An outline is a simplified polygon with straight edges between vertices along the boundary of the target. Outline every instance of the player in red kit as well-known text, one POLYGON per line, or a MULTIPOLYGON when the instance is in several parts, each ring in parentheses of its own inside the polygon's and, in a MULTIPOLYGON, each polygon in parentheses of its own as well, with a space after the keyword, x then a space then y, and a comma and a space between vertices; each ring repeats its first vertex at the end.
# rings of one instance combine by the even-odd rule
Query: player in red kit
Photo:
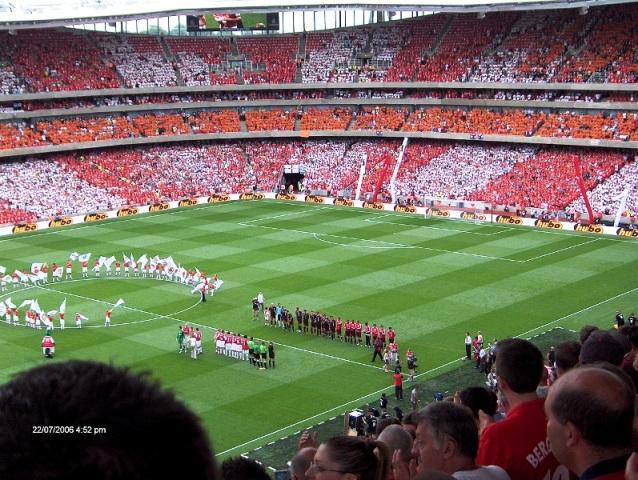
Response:
POLYGON ((110 327, 111 321, 112 311, 111 309, 107 309, 105 313, 105 322, 104 326, 106 327, 110 327))

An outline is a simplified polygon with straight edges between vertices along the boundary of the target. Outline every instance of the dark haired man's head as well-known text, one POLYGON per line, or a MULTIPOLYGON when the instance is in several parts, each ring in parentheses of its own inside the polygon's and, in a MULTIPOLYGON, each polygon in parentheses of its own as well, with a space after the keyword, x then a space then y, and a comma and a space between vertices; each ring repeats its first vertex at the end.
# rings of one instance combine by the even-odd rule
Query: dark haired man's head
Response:
POLYGON ((598 331, 591 334, 582 346, 580 354, 580 363, 583 365, 599 362, 607 362, 617 366, 621 364, 626 353, 626 349, 618 338, 612 333, 605 331, 598 331))
MULTIPOLYGON (((526 340, 511 338, 499 342, 498 351, 495 364, 497 376, 506 381, 509 389, 518 394, 534 393, 542 377, 544 368, 544 360, 541 351, 533 344, 526 340)), ((500 387, 502 382, 498 382, 500 387)))
POLYGON ((581 343, 574 341, 566 341, 557 345, 555 352, 555 366, 557 371, 557 375, 561 375, 578 365, 581 348, 581 343))
POLYGON ((469 408, 472 412, 475 418, 478 419, 479 411, 480 410, 491 416, 496 413, 497 405, 497 397, 494 392, 484 387, 469 387, 459 392, 459 397, 461 404, 469 408))
POLYGON ((69 361, 39 366, 20 374, 0 388, 0 478, 9 480, 106 479, 188 478, 192 480, 217 479, 215 461, 207 435, 195 414, 171 393, 163 390, 145 374, 132 373, 129 369, 90 361, 69 361), (56 434, 33 434, 34 426, 58 426, 66 429, 80 427, 79 431, 56 434), (89 428, 92 434, 83 433, 89 428))
POLYGON ((221 466, 221 476, 222 480, 236 480, 240 479, 261 480, 271 480, 265 468, 254 460, 240 456, 226 459, 221 466))
POLYGON ((586 325, 581 328, 581 329, 579 333, 579 340, 582 346, 592 333, 599 330, 599 327, 591 325, 586 325))

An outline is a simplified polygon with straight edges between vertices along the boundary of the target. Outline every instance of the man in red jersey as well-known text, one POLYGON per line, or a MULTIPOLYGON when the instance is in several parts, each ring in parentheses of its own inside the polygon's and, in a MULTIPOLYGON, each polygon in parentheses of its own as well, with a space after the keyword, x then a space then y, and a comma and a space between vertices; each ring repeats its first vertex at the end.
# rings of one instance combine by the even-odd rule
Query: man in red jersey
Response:
POLYGON ((379 330, 375 323, 374 323, 371 330, 372 338, 372 342, 373 346, 375 344, 379 334, 379 330))
POLYGON ((609 365, 604 367, 586 366, 569 371, 560 377, 550 389, 545 405, 548 420, 547 427, 548 439, 557 458, 582 480, 624 480, 625 466, 632 450, 632 427, 634 419, 635 388, 629 376, 619 369, 609 365))
POLYGON ((47 358, 53 358, 55 351, 55 342, 52 336, 48 335, 47 335, 43 337, 42 342, 43 355, 47 358))
POLYGON ((355 324, 355 336, 356 334, 355 342, 358 346, 362 344, 362 325, 360 321, 356 321, 355 324))
POLYGON ((336 321, 336 334, 337 338, 341 341, 343 341, 342 330, 342 321, 340 317, 338 317, 336 321))
POLYGON ((505 469, 512 479, 521 480, 569 480, 569 472, 566 466, 560 465, 553 454, 547 438, 547 420, 544 410, 544 399, 538 397, 536 391, 542 377, 544 366, 543 356, 539 349, 529 341, 520 339, 509 339, 499 342, 496 357, 496 367, 498 388, 509 404, 509 410, 505 419, 487 426, 481 434, 477 461, 479 465, 497 465, 505 469))

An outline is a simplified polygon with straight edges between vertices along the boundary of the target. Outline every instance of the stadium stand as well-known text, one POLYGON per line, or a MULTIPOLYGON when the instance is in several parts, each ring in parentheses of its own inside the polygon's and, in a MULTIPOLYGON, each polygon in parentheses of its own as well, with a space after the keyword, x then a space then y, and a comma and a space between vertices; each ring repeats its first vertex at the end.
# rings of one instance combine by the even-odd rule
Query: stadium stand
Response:
POLYGON ((482 190, 470 194, 469 199, 488 201, 497 204, 510 204, 522 207, 537 207, 552 211, 563 210, 580 195, 575 179, 573 160, 574 156, 579 156, 582 163, 583 175, 587 190, 602 182, 625 163, 625 157, 622 153, 594 150, 577 150, 545 148, 538 152, 528 161, 517 161, 510 170, 488 184, 482 190))
MULTIPOLYGON (((596 187, 589 192, 589 199, 593 209, 597 212, 614 215, 620 206, 620 199, 618 198, 626 188, 628 193, 624 215, 629 216, 635 215, 638 210, 638 157, 625 154, 623 159, 627 162, 620 168, 616 165, 616 171, 604 181, 597 183, 596 187)), ((570 204, 570 207, 580 212, 585 212, 585 206, 581 197, 570 204)))
POLYGON ((254 38, 237 38, 237 45, 239 52, 245 54, 252 64, 252 70, 244 70, 243 75, 244 84, 253 84, 270 83, 277 84, 294 82, 297 68, 294 58, 298 50, 299 39, 297 35, 278 36, 254 38))
POLYGON ((466 198, 477 190, 482 189, 493 179, 500 178, 508 172, 519 162, 523 162, 533 156, 535 149, 530 147, 460 144, 447 149, 443 145, 433 149, 426 147, 426 152, 430 156, 421 160, 421 164, 416 166, 414 160, 424 149, 423 144, 412 144, 407 147, 405 156, 411 163, 407 169, 401 169, 397 181, 397 190, 400 194, 421 197, 466 198), (443 152, 436 156, 439 151, 443 152))
POLYGON ((275 109, 273 110, 268 110, 248 111, 245 113, 246 125, 249 131, 261 131, 284 130, 294 130, 296 116, 296 112, 285 111, 280 109, 275 109))
POLYGON ((117 71, 123 79, 126 86, 130 88, 177 86, 177 79, 175 69, 164 56, 158 37, 148 36, 118 35, 98 34, 95 38, 104 55, 115 65, 117 71))

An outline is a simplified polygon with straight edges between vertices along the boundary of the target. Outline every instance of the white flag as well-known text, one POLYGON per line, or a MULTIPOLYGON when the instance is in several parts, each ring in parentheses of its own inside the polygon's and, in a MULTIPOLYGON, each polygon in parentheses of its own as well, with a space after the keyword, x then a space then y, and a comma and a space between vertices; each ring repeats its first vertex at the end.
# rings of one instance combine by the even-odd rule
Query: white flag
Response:
POLYGON ((4 303, 0 301, 0 317, 4 316, 7 312, 7 308, 4 303))
POLYGON ((2 280, 6 282, 10 282, 12 279, 10 275, 4 275, 6 276, 2 277, 2 280))
POLYGON ((42 311, 37 300, 38 299, 36 299, 32 301, 32 304, 31 309, 37 313, 42 313, 42 311))
POLYGON ((224 281, 220 279, 219 279, 213 283, 213 284, 215 288, 216 289, 220 288, 224 283, 224 281))
POLYGON ((114 304, 113 309, 117 308, 117 307, 122 305, 126 302, 121 298, 114 304))
POLYGON ((18 270, 15 270, 14 272, 22 282, 27 282, 29 281, 29 277, 22 272, 18 270))
POLYGON ((55 316, 57 313, 57 311, 56 310, 52 310, 47 312, 47 315, 51 317, 55 316))
POLYGON ((6 272, 6 267, 0 265, 0 274, 3 274, 3 276, 6 272))
POLYGON ((137 264, 141 265, 142 269, 148 263, 148 259, 146 254, 144 254, 137 260, 137 264))
POLYGON ((19 306, 18 308, 21 308, 27 306, 31 307, 33 300, 24 300, 19 306))
POLYGON ((10 297, 6 299, 4 303, 6 303, 6 304, 9 308, 14 309, 16 308, 16 305, 12 302, 10 297))
POLYGON ((77 252, 73 252, 69 257, 70 260, 74 261, 78 260, 80 254, 77 252))
POLYGON ((129 265, 133 262, 132 261, 128 256, 127 258, 127 255, 123 253, 122 256, 123 254, 123 259, 124 263, 128 263, 129 265))
POLYGON ((61 278, 63 274, 63 267, 59 266, 52 272, 52 276, 54 277, 61 278))
POLYGON ((173 256, 170 256, 166 258, 161 261, 166 264, 169 268, 171 268, 175 270, 177 269, 177 266, 174 261, 172 257, 173 256))
POLYGON ((91 256, 91 253, 86 253, 78 256, 78 261, 83 262, 88 262, 91 256))
POLYGON ((40 277, 41 276, 37 275, 30 274, 28 278, 32 283, 36 284, 40 277))
POLYGON ((43 264, 41 263, 32 263, 31 268, 31 273, 35 273, 40 271, 42 267, 43 264))
POLYGON ((62 303, 59 308, 59 312, 62 314, 64 314, 66 309, 66 297, 62 303))
POLYGON ((112 263, 117 259, 113 256, 110 257, 104 260, 103 264, 106 266, 107 270, 110 270, 112 263))
POLYGON ((193 294, 201 290, 201 289, 205 284, 203 283, 201 283, 195 287, 191 292, 193 294))
POLYGON ((83 315, 78 313, 77 316, 80 320, 88 320, 88 317, 87 317, 83 315))

